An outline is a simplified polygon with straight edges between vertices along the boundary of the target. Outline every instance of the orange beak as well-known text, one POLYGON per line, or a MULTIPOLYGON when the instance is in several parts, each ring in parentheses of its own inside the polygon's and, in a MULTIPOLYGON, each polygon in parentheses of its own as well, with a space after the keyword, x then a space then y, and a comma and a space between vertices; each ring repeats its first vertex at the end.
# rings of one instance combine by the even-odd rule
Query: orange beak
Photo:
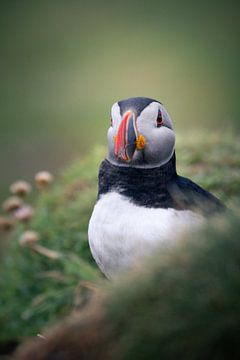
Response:
POLYGON ((119 160, 127 162, 131 160, 133 156, 134 152, 136 148, 136 139, 137 135, 134 115, 131 111, 127 111, 125 114, 119 127, 115 142, 115 155, 119 160))

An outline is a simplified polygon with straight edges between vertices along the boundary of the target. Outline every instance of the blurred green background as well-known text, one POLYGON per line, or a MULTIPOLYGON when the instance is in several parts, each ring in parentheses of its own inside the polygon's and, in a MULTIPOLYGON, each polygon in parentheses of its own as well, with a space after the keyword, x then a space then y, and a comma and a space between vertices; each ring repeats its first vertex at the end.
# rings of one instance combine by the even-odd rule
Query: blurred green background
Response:
POLYGON ((161 100, 166 106, 173 118, 177 132, 184 134, 185 129, 205 129, 207 134, 219 130, 224 132, 226 127, 239 132, 239 119, 240 108, 237 96, 239 80, 239 6, 237 1, 140 1, 73 1, 15 1, 0 1, 0 41, 1 45, 0 52, 0 167, 1 171, 0 184, 0 198, 5 197, 9 183, 18 178, 31 180, 37 170, 46 169, 55 172, 72 158, 81 156, 89 151, 95 143, 105 143, 111 104, 119 99, 134 96, 146 96, 161 100))

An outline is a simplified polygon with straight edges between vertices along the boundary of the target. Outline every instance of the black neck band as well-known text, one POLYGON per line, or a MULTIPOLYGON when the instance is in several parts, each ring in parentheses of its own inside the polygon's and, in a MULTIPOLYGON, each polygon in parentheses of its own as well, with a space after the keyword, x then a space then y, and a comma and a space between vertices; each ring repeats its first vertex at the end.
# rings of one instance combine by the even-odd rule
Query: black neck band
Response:
POLYGON ((170 160, 164 165, 159 167, 146 169, 142 168, 124 167, 113 165, 106 159, 102 162, 99 173, 99 196, 108 192, 115 191, 129 198, 129 200, 141 206, 154 207, 162 207, 164 208, 171 207, 171 198, 167 190, 167 183, 177 177, 175 151, 170 160))

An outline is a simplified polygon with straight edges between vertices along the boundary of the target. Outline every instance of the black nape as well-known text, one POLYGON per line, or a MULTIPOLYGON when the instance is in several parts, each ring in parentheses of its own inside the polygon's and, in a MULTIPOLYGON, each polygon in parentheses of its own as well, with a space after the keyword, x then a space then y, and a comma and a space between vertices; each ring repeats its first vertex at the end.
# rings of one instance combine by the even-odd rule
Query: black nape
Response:
POLYGON ((135 111, 137 117, 138 116, 139 116, 142 111, 151 103, 153 102, 157 102, 161 104, 159 101, 152 99, 144 97, 132 97, 134 98, 130 98, 119 101, 118 104, 120 108, 120 112, 122 116, 127 110, 131 109, 135 111))

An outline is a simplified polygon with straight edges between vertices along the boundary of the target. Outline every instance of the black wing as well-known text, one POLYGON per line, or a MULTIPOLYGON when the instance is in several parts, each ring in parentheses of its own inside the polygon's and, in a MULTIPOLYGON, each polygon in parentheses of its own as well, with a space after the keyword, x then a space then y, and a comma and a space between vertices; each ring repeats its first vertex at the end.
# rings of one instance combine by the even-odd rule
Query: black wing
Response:
POLYGON ((209 192, 205 190, 198 185, 192 181, 184 177, 178 176, 177 177, 174 182, 168 182, 168 191, 174 202, 179 209, 194 210, 192 211, 200 212, 206 216, 215 214, 226 210, 226 206, 217 198, 209 192))

